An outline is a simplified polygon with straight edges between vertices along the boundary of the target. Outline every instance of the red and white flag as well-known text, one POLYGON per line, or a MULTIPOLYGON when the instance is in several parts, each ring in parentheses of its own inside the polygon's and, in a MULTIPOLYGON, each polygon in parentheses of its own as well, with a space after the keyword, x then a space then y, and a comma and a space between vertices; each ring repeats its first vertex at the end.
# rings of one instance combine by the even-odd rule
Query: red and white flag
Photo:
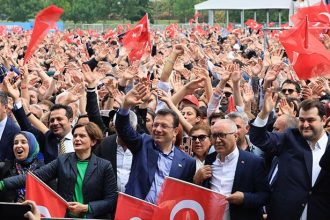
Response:
POLYGON ((129 60, 132 62, 141 59, 141 58, 146 52, 150 51, 150 47, 151 45, 150 41, 149 24, 148 15, 146 14, 136 25, 135 27, 130 30, 126 32, 122 40, 123 45, 129 52, 129 60))
POLYGON ((228 203, 223 195, 202 187, 169 177, 166 177, 160 194, 158 200, 158 209, 154 214, 153 219, 185 220, 216 219, 222 220, 225 210, 226 206, 228 203))
POLYGON ((116 212, 115 220, 124 220, 133 219, 148 220, 152 220, 153 214, 157 207, 156 205, 149 203, 145 201, 126 194, 119 192, 118 194, 118 198, 116 212))
POLYGON ((37 177, 31 173, 28 173, 26 177, 26 199, 35 201, 42 216, 48 218, 62 218, 65 216, 66 210, 68 206, 67 202, 55 192, 48 186, 37 177))
POLYGON ((56 23, 60 18, 64 10, 54 5, 52 5, 48 7, 39 12, 36 17, 32 34, 26 53, 24 57, 24 64, 27 63, 39 44, 47 34, 50 29, 54 29, 56 27, 56 23))

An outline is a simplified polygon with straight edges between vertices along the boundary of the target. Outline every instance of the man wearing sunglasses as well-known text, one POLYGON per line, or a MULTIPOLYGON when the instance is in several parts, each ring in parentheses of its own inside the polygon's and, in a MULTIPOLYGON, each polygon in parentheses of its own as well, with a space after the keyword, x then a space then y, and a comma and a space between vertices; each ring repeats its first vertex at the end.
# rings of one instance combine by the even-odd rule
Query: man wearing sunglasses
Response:
POLYGON ((267 202, 269 195, 269 189, 266 178, 266 172, 264 164, 264 160, 260 157, 242 150, 237 147, 237 126, 231 119, 219 119, 211 128, 211 139, 216 151, 205 158, 205 166, 198 171, 194 177, 194 183, 201 184, 205 187, 209 188, 226 196, 229 204, 225 211, 224 220, 232 219, 241 220, 253 220, 262 219, 262 208, 267 202))
POLYGON ((288 99, 288 97, 295 99, 300 99, 300 93, 301 89, 299 84, 296 81, 288 79, 284 81, 281 88, 281 93, 285 95, 288 99))

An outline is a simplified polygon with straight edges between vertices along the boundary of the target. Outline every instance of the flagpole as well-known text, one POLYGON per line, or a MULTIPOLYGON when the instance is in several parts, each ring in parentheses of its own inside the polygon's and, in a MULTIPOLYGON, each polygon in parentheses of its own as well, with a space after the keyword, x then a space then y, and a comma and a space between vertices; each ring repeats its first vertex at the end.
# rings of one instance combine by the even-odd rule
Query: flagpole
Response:
POLYGON ((56 195, 64 202, 65 202, 66 205, 69 206, 68 202, 57 193, 45 183, 30 171, 27 173, 30 174, 32 176, 40 183, 45 187, 50 190, 50 191, 56 195))

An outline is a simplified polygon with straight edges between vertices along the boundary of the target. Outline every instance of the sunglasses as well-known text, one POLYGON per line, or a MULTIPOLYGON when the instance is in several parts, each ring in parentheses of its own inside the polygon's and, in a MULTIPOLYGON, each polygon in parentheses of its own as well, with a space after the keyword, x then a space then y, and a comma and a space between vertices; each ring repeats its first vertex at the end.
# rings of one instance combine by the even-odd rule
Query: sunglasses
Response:
POLYGON ((296 91, 293 89, 283 89, 280 91, 284 94, 286 94, 287 91, 290 95, 291 94, 296 91))
POLYGON ((195 142, 197 141, 197 139, 201 142, 205 140, 208 136, 206 135, 201 135, 197 136, 191 136, 192 141, 195 142))

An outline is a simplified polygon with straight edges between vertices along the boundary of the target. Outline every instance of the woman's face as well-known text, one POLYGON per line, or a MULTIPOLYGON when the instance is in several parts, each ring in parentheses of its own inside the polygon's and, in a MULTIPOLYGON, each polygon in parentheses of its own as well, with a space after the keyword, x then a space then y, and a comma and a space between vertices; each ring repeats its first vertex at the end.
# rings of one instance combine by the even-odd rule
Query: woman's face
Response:
POLYGON ((76 152, 81 152, 90 151, 93 145, 94 146, 96 143, 96 141, 91 139, 88 134, 85 128, 86 127, 79 127, 77 128, 76 128, 74 133, 73 136, 73 142, 74 148, 76 152))
POLYGON ((20 134, 19 134, 15 137, 14 142, 13 148, 14 154, 16 159, 20 161, 24 161, 28 156, 29 152, 29 147, 27 138, 24 135, 20 134))
POLYGON ((149 132, 149 134, 152 134, 152 130, 153 120, 153 116, 152 118, 151 114, 147 113, 146 120, 146 127, 149 132))
POLYGON ((207 153, 211 144, 210 139, 206 131, 201 129, 200 129, 193 132, 192 133, 190 137, 192 138, 192 150, 194 154, 198 157, 204 157, 207 153))
POLYGON ((187 106, 183 108, 181 112, 185 119, 192 125, 194 125, 200 121, 200 117, 197 117, 196 112, 192 107, 188 106, 187 106))

